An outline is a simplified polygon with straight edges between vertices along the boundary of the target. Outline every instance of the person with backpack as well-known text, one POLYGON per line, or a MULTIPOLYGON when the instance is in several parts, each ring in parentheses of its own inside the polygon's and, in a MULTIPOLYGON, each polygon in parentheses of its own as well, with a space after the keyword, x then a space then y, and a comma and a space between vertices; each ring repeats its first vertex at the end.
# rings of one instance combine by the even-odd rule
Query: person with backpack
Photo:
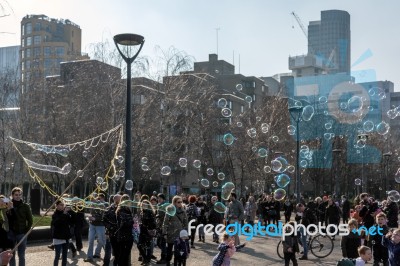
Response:
MULTIPOLYGON (((193 220, 195 221, 192 224, 192 225, 197 226, 199 223, 199 212, 197 207, 195 203, 196 203, 197 199, 195 195, 190 195, 188 201, 189 199, 189 203, 186 207, 186 213, 188 218, 188 222, 189 222, 193 220)), ((191 248, 195 248, 194 243, 194 242, 196 235, 196 228, 192 228, 190 234, 190 240, 191 248)))
MULTIPOLYGON (((335 204, 332 198, 329 198, 328 201, 328 205, 325 212, 325 218, 327 226, 331 225, 332 224, 338 226, 340 222, 340 211, 339 207, 335 204)), ((335 239, 335 236, 333 236, 332 239, 335 239)), ((331 228, 332 230, 332 227, 331 228)))

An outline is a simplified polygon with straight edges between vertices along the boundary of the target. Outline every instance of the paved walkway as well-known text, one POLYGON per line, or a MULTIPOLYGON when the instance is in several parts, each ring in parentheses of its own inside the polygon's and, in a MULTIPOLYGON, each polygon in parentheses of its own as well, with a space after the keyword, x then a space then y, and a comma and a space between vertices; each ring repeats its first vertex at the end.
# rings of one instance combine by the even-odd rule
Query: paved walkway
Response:
MULTIPOLYGON (((276 255, 276 247, 279 239, 270 237, 256 237, 247 243, 246 247, 240 252, 235 253, 231 260, 231 265, 254 265, 267 266, 283 265, 283 261, 276 255)), ((217 244, 211 242, 211 237, 207 237, 206 243, 199 242, 195 243, 196 249, 192 249, 190 256, 187 262, 187 266, 209 266, 213 257, 217 254, 217 244)), ((44 243, 28 244, 26 259, 26 265, 40 265, 45 266, 53 264, 54 252, 46 247, 49 243, 44 243)), ((310 254, 308 261, 299 261, 299 265, 322 265, 326 266, 333 265, 341 258, 340 246, 340 240, 334 240, 335 246, 334 250, 329 257, 322 259, 318 259, 310 254)), ((71 253, 68 254, 68 265, 103 265, 103 261, 98 259, 93 263, 86 263, 82 260, 86 257, 87 246, 87 242, 84 242, 84 251, 79 254, 75 259, 71 259, 71 253)), ((132 250, 132 265, 136 266, 141 264, 137 260, 139 252, 135 246, 132 250)), ((159 257, 160 253, 159 249, 155 247, 154 255, 159 257)), ((242 243, 245 241, 243 236, 241 238, 242 243)))

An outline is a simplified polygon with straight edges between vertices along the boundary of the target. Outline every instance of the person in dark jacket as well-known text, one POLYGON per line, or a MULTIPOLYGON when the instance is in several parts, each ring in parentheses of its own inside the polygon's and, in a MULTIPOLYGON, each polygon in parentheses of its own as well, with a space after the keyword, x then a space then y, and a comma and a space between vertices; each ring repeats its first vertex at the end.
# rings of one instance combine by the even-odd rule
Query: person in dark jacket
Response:
POLYGON ((285 218, 285 223, 288 223, 290 220, 293 210, 293 205, 287 197, 283 205, 283 209, 285 218))
MULTIPOLYGON (((8 234, 9 239, 11 240, 14 246, 18 243, 23 239, 22 243, 18 246, 18 250, 19 266, 25 266, 25 253, 27 241, 27 237, 24 235, 31 229, 33 222, 33 218, 31 210, 29 205, 23 202, 22 197, 23 192, 21 188, 17 187, 12 189, 12 201, 8 202, 9 208, 7 212, 7 216, 10 226, 8 234)), ((10 261, 11 266, 16 266, 15 254, 10 261)))
POLYGON ((387 225, 387 220, 386 215, 382 212, 381 212, 375 216, 376 222, 375 226, 378 227, 382 228, 382 234, 375 233, 377 234, 373 235, 369 235, 369 241, 370 242, 372 246, 374 263, 372 264, 375 266, 379 266, 382 261, 383 265, 384 266, 388 266, 388 259, 389 261, 388 253, 388 249, 382 245, 382 237, 388 233, 389 229, 387 225))
POLYGON ((382 245, 388 249, 389 257, 389 266, 399 266, 400 264, 400 230, 399 228, 398 229, 394 229, 394 230, 389 232, 386 236, 382 238, 382 245))
MULTIPOLYGON (((104 213, 103 220, 106 230, 106 237, 109 238, 109 241, 111 245, 111 249, 114 256, 116 256, 115 255, 119 249, 117 238, 118 224, 117 220, 116 211, 121 199, 122 195, 121 194, 117 194, 113 196, 113 203, 108 207, 104 213)), ((109 264, 109 259, 108 254, 105 254, 104 259, 104 266, 108 266, 109 264)), ((114 265, 116 265, 115 262, 114 265)))
POLYGON ((71 236, 70 231, 70 226, 72 225, 72 221, 71 217, 69 213, 70 209, 65 207, 63 201, 57 199, 56 204, 56 208, 54 214, 52 215, 52 219, 51 223, 53 243, 55 252, 54 266, 57 266, 62 252, 62 266, 67 266, 67 257, 69 242, 71 236))
MULTIPOLYGON (((283 251, 285 263, 285 266, 289 266, 290 260, 293 262, 293 266, 297 266, 298 265, 296 257, 296 253, 300 252, 299 251, 299 248, 298 239, 294 232, 290 235, 286 235, 284 241, 282 242, 283 246, 283 251)), ((295 225, 294 222, 290 222, 290 226, 291 224, 294 229, 295 225)))
POLYGON ((363 223, 363 227, 364 225, 368 230, 374 223, 374 215, 378 208, 377 204, 376 203, 372 201, 372 198, 368 198, 368 196, 365 192, 360 195, 360 199, 361 209, 359 215, 362 219, 363 223), (367 196, 364 195, 366 194, 367 196))
POLYGON ((167 253, 166 240, 163 235, 162 232, 162 228, 165 216, 165 211, 159 208, 165 204, 165 196, 162 192, 157 195, 158 205, 158 209, 160 209, 156 211, 156 215, 157 233, 157 245, 161 250, 161 256, 160 260, 157 261, 157 264, 164 264, 166 263, 167 253))
POLYGON ((0 195, 0 252, 11 248, 12 244, 7 235, 9 231, 9 224, 6 213, 9 208, 10 208, 8 204, 10 200, 3 195, 0 195))
POLYGON ((342 198, 342 215, 343 223, 347 223, 349 221, 350 215, 350 202, 347 198, 347 197, 343 195, 342 198))
MULTIPOLYGON (((189 203, 186 207, 186 211, 189 223, 191 220, 195 220, 195 223, 194 221, 193 225, 197 225, 199 224, 199 220, 198 220, 200 215, 199 211, 195 203, 196 203, 197 198, 195 195, 191 195, 190 197, 189 195, 189 203)), ((195 238, 196 234, 196 230, 197 229, 193 228, 190 233, 190 240, 191 248, 195 248, 194 243, 195 238)))
MULTIPOLYGON (((326 209, 325 215, 325 219, 326 223, 327 226, 331 224, 338 226, 340 222, 340 210, 338 206, 334 203, 332 198, 329 198, 328 201, 328 205, 326 209)), ((331 226, 331 231, 334 230, 331 226)), ((333 240, 335 237, 336 236, 333 236, 333 240)))
POLYGON ((218 200, 217 196, 213 196, 211 199, 211 203, 208 220, 211 225, 212 223, 214 232, 213 235, 213 242, 218 243, 219 243, 218 237, 219 239, 219 237, 216 232, 216 226, 223 223, 223 213, 217 212, 215 204, 216 204, 218 200))
POLYGON ((117 208, 116 213, 117 227, 116 234, 116 238, 118 245, 118 249, 114 250, 115 257, 115 261, 118 266, 122 266, 129 265, 130 261, 131 251, 133 244, 133 237, 132 233, 133 221, 133 215, 131 209, 129 205, 129 195, 125 194, 121 197, 121 201, 117 208))
MULTIPOLYGON (((197 199, 196 206, 199 214, 198 219, 198 224, 201 224, 206 225, 207 223, 207 219, 206 214, 209 210, 207 205, 204 201, 203 197, 201 196, 200 195, 197 199)), ((204 226, 203 226, 199 228, 199 241, 205 242, 205 239, 204 226)))
POLYGON ((188 232, 185 230, 181 230, 180 233, 179 237, 174 241, 174 266, 186 266, 186 261, 189 256, 190 252, 188 232))
MULTIPOLYGON (((310 209, 306 208, 304 204, 300 203, 299 202, 296 206, 297 213, 295 219, 298 223, 301 219, 301 223, 306 229, 309 224, 315 224, 316 222, 316 218, 314 214, 310 209)), ((300 240, 302 241, 303 251, 303 256, 298 259, 300 260, 308 260, 308 248, 306 243, 307 241, 307 234, 306 230, 303 230, 300 228, 299 232, 301 236, 300 240)))
POLYGON ((384 209, 383 211, 385 212, 388 220, 387 225, 389 227, 393 228, 397 228, 398 226, 398 219, 399 209, 397 203, 389 199, 387 201, 387 205, 384 209))
POLYGON ((140 212, 139 216, 140 224, 140 230, 139 241, 137 245, 139 251, 143 261, 142 265, 149 265, 151 260, 151 255, 150 251, 153 238, 156 234, 156 223, 155 214, 151 204, 148 200, 143 200, 140 204, 140 212))
POLYGON ((348 223, 349 231, 350 231, 349 235, 342 236, 341 243, 342 257, 347 258, 355 259, 360 256, 359 255, 358 253, 358 249, 361 245, 361 238, 359 234, 357 233, 352 232, 353 229, 357 229, 358 228, 358 224, 356 220, 355 219, 351 219, 348 223))

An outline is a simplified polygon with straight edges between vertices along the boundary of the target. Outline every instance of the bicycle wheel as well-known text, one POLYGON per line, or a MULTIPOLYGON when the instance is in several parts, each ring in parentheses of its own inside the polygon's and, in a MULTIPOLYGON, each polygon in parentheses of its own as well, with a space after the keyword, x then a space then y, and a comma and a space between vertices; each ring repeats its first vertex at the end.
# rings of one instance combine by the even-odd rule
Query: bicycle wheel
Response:
POLYGON ((332 253, 334 247, 334 243, 332 239, 328 236, 316 235, 318 236, 313 237, 310 244, 310 249, 312 254, 316 257, 320 258, 324 258, 328 256, 332 253))
POLYGON ((278 256, 282 259, 284 259, 283 250, 283 246, 282 241, 279 241, 278 245, 277 246, 277 252, 278 256))

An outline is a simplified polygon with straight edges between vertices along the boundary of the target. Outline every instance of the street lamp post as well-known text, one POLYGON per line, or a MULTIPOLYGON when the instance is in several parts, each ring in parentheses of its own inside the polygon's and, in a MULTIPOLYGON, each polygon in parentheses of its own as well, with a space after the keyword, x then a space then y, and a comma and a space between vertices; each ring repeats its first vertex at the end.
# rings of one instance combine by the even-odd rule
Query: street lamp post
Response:
POLYGON ((385 165, 385 180, 384 184, 385 184, 384 188, 385 194, 387 190, 388 192, 388 179, 389 161, 392 154, 391 152, 388 152, 383 154, 385 165))
POLYGON ((299 160, 300 143, 299 124, 301 117, 303 109, 303 107, 301 106, 293 106, 295 107, 290 107, 289 110, 291 116, 296 123, 296 198, 298 204, 300 201, 301 178, 299 160))
POLYGON ((140 35, 126 33, 122 34, 115 35, 113 39, 117 49, 121 56, 127 64, 127 92, 126 115, 126 132, 125 163, 125 180, 132 180, 132 132, 131 123, 132 107, 131 100, 132 102, 131 89, 131 65, 136 58, 140 52, 143 46, 144 42, 144 37, 140 35), (139 47, 138 50, 134 49, 135 47, 139 47), (124 51, 121 50, 122 47, 124 51))

